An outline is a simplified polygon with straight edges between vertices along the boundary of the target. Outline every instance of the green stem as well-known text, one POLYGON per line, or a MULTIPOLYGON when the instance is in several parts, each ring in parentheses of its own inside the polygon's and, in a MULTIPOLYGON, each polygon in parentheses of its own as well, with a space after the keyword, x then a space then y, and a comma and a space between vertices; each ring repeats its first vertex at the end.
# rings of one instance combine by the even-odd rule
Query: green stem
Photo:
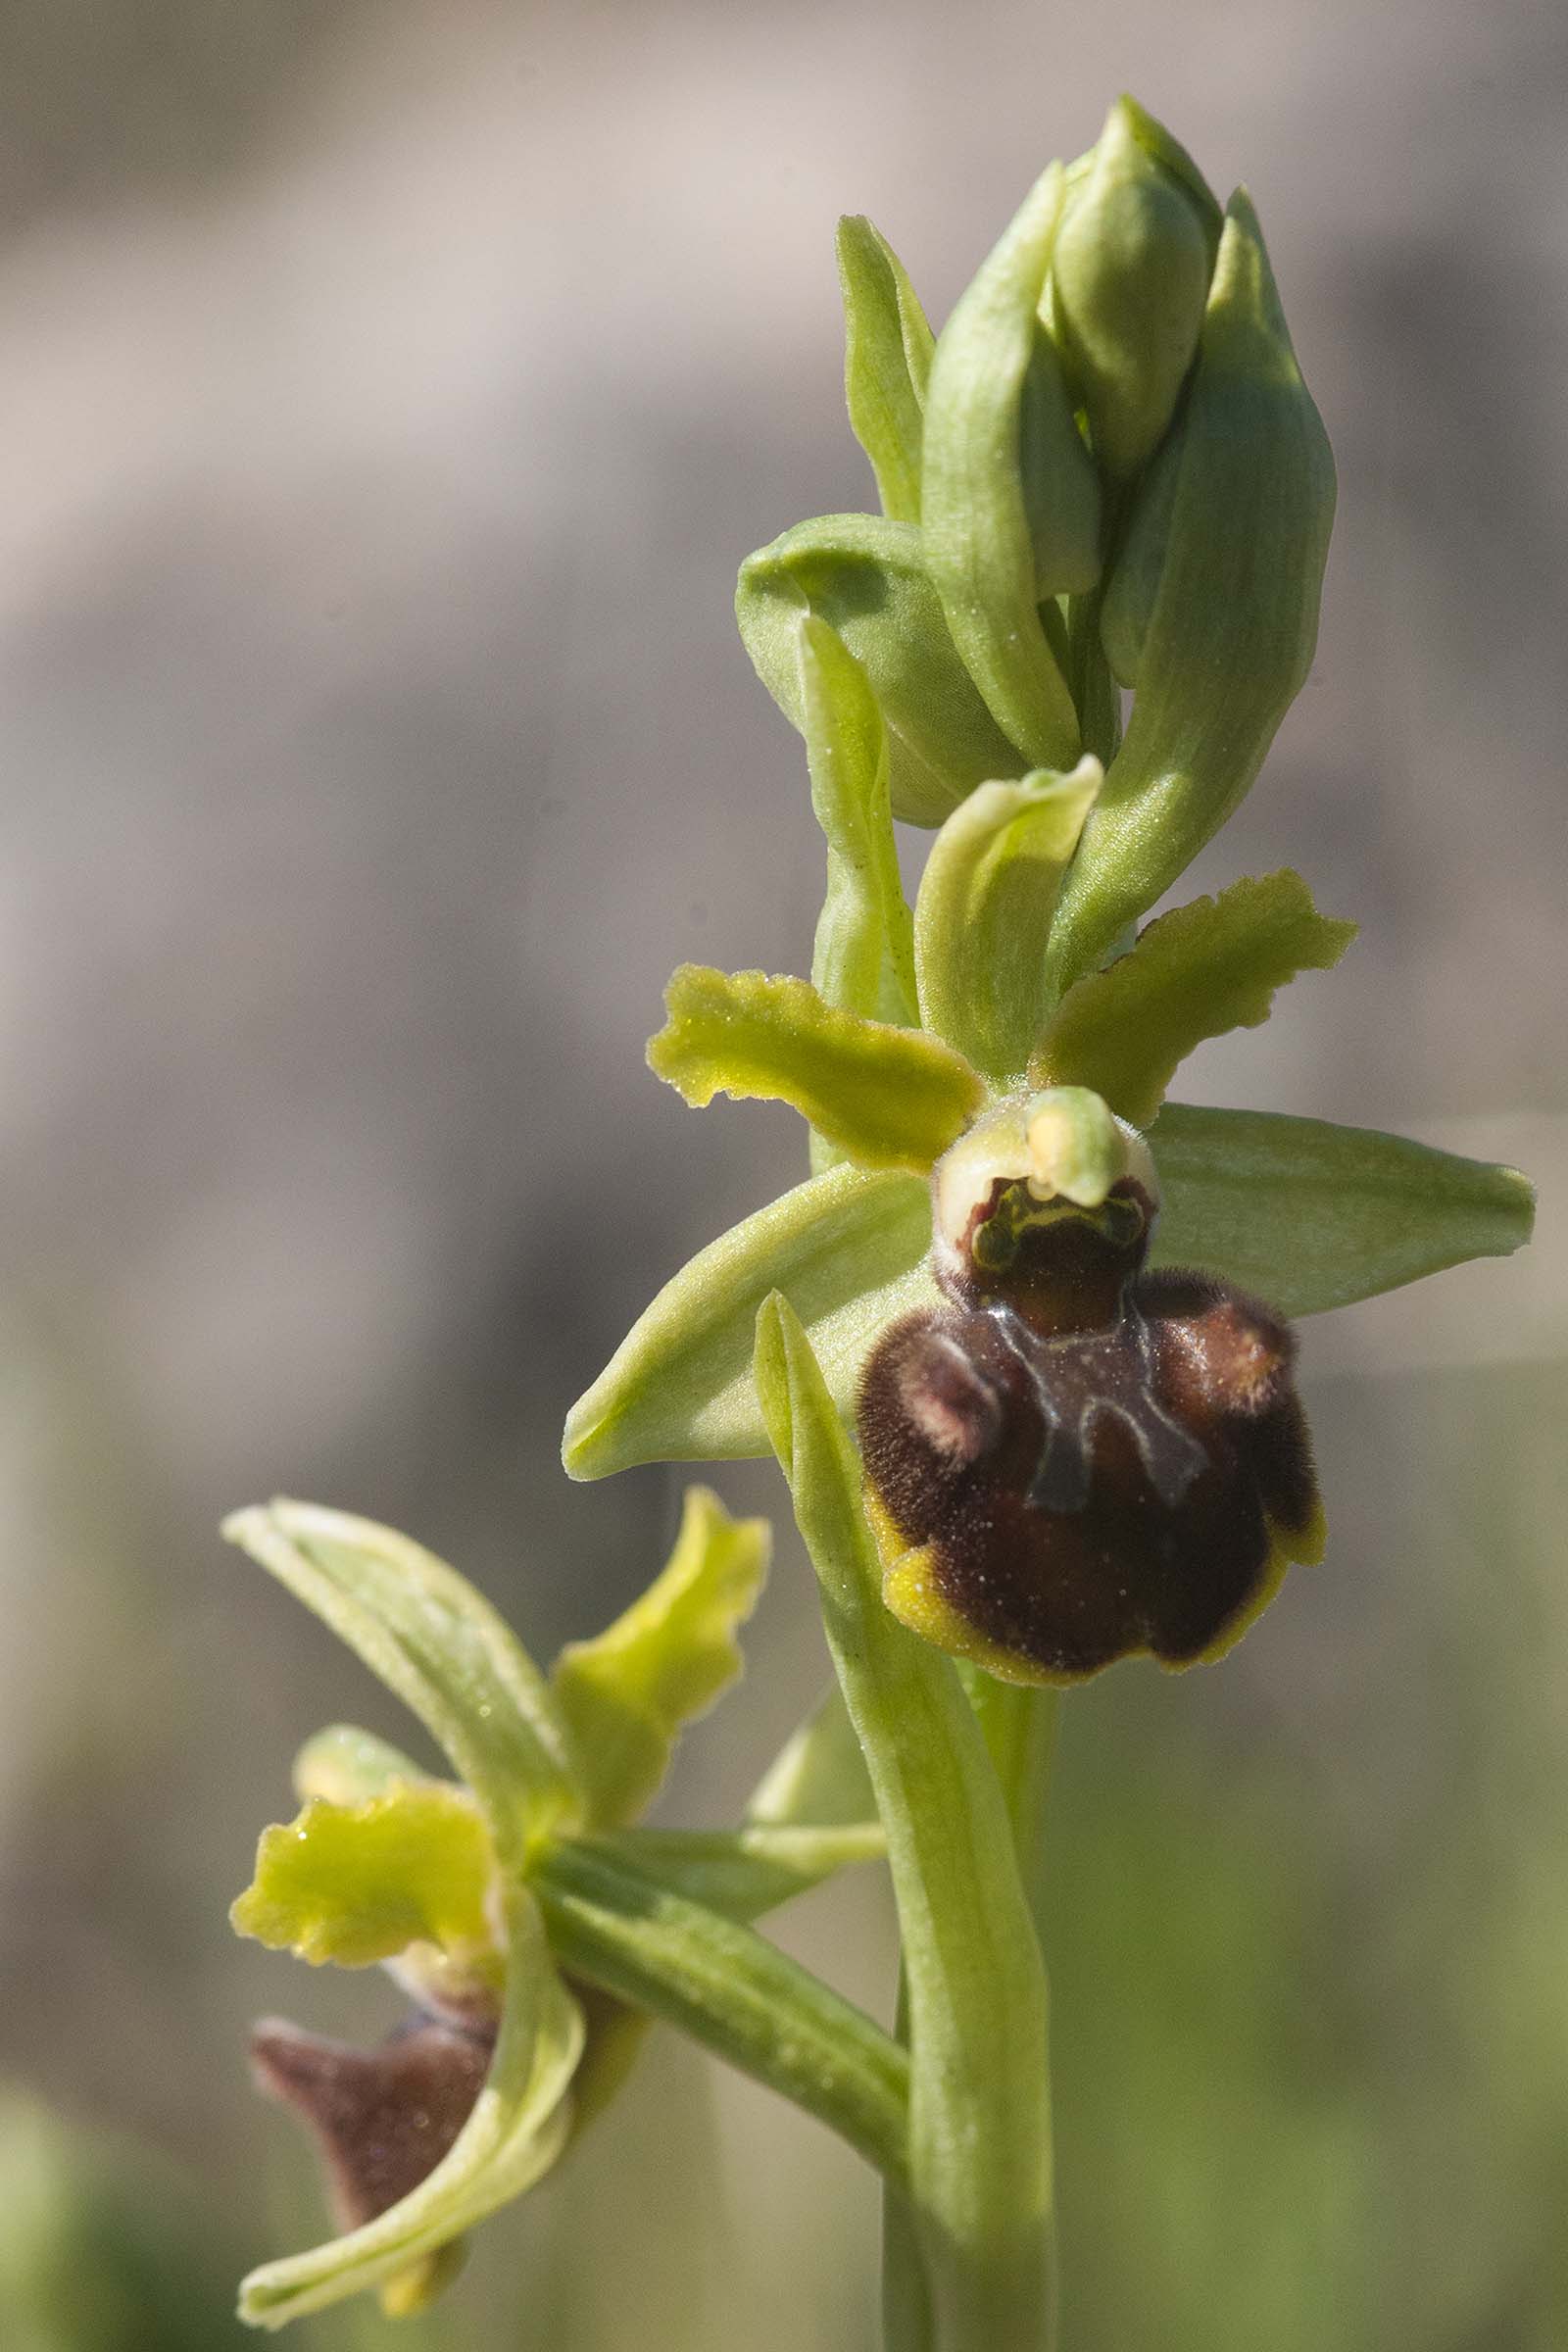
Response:
MULTIPOLYGON (((934 2321, 915 2213, 906 2190, 890 2181, 884 2181, 882 2209, 882 2318, 885 2352, 934 2352, 934 2321)), ((897 2034, 906 2043, 908 2035, 908 2001, 906 1975, 901 1965, 897 2012, 897 2034)))
MULTIPOLYGON (((1040 1946, 1045 1944, 1048 1881, 1046 1819, 1059 1726, 1061 1691, 1056 1689, 1006 1684, 977 1669, 966 1673, 971 1700, 1006 1802, 1020 1877, 1040 1946)), ((1051 2233, 1051 2289, 1050 2341, 1055 2341, 1059 2267, 1056 2255, 1054 2211, 1048 2224, 1051 2233)), ((1039 2085, 1047 2146, 1052 2144, 1052 2100, 1049 2059, 1039 2085)))
POLYGON ((623 1858, 590 1841, 563 1840, 542 1850, 529 1876, 557 1958, 569 1973, 683 2029, 702 2044, 827 2124, 884 2175, 898 2180, 907 2177, 909 2061, 904 2049, 864 2014, 753 1931, 671 1891, 623 1858))
POLYGON ((883 2191, 882 2323, 885 2352, 935 2352, 934 2320, 921 2250, 918 2220, 906 2192, 886 2182, 883 2191))
POLYGON ((977 1668, 960 1668, 1007 1805, 1022 1881, 1038 1935, 1044 1936, 1046 1874, 1045 1824, 1058 1726, 1061 1691, 1056 1689, 1006 1684, 977 1668))
POLYGON ((760 1315, 756 1380, 770 1437, 793 1490, 798 1522, 818 1577, 829 1647, 866 1760, 885 1830, 903 1940, 910 2028, 909 2190, 912 2215, 931 2301, 931 2352, 1049 2352, 1052 2334, 1050 2271, 1051 2153, 1045 2109, 1046 2001, 1043 1968, 1014 1855, 1010 1820, 978 1724, 951 1660, 901 1626, 882 1603, 880 1565, 859 1499, 858 1465, 802 1326, 776 1294, 760 1315))

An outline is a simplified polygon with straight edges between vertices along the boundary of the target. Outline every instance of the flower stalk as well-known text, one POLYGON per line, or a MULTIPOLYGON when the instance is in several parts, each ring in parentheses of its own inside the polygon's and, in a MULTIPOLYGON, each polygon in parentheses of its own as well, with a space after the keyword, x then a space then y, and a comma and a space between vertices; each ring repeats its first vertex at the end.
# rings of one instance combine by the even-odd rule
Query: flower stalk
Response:
POLYGON ((801 1325, 783 1298, 770 1298, 758 1321, 757 1382, 772 1444, 793 1494, 797 1521, 817 1576, 828 1646, 862 1751, 885 1833, 901 1934, 910 2054, 908 2184, 910 2219, 941 2352, 974 2352, 1005 2342, 1021 2352, 1046 2352, 1052 2328, 1051 2178, 1045 1978, 1015 1860, 1007 1809, 979 1726, 952 1663, 901 1628, 882 1604, 880 1563, 860 1501, 858 1465, 801 1325))

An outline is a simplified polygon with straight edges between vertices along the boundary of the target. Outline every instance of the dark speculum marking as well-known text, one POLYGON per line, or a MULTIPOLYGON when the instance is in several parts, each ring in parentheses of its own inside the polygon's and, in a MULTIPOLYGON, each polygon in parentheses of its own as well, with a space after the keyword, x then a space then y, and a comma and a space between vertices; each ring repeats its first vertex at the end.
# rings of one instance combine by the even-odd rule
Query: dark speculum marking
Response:
POLYGON ((1123 1185, 1100 1210, 1030 1214, 1014 1187, 998 1187, 991 1203, 1006 1227, 999 1247, 986 1246, 987 1218, 973 1224, 957 1268, 942 1271, 951 1304, 910 1317, 883 1334, 863 1372, 858 1420, 867 1478, 894 1528, 909 1548, 928 1547, 933 1581, 944 1601, 981 1639, 1053 1677, 1087 1676, 1125 1653, 1148 1649, 1170 1664, 1191 1661, 1214 1647, 1270 1591, 1283 1548, 1308 1541, 1317 1521, 1317 1492, 1306 1426, 1293 1384, 1294 1340, 1287 1326, 1257 1301, 1202 1275, 1141 1272, 1150 1224, 1144 1196, 1123 1185))

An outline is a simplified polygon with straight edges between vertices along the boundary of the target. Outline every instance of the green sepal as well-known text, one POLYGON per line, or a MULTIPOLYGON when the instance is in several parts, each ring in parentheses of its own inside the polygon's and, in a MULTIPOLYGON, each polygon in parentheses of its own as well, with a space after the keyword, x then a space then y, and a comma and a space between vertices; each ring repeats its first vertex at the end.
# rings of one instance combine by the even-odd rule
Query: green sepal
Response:
POLYGON ((337 1724, 313 1735, 297 1752, 292 1771, 293 1788, 303 1804, 317 1797, 343 1807, 363 1804, 400 1784, 426 1785, 433 1777, 393 1744, 356 1726, 337 1724))
POLYGON ((1004 1085, 1018 1078, 1038 1038, 1046 1010, 1046 943, 1061 881, 1103 776, 1098 760, 1088 757, 1066 775, 1042 770, 1015 784, 995 782, 980 787, 945 823, 932 846, 918 892, 915 918, 915 957, 922 1023, 990 1079, 1004 1085))
POLYGON ((1038 610, 1044 599, 1091 588, 1100 575, 1099 490, 1094 468, 1076 424, 1057 355, 1037 316, 1061 204, 1062 168, 1054 164, 1042 177, 956 308, 937 344, 925 413, 922 525, 927 563, 955 643, 998 725, 1037 767, 1068 768, 1079 755, 1079 728, 1068 688, 1038 610))
POLYGON ((878 1800, 901 1923, 910 2033, 909 2162, 916 2216, 940 2339, 964 2350, 1006 2343, 1010 2352, 1044 2352, 1049 2339, 1051 2168, 1044 1975, 1015 1859, 1008 1810, 954 1662, 901 1625, 883 1604, 881 1561, 861 1504, 858 1462, 801 1324, 781 1297, 766 1301, 758 1319, 756 1380, 774 1449, 791 1488, 798 1524, 817 1575, 828 1645, 878 1800))
POLYGON ((557 2160, 570 2128, 569 2086, 582 2045, 582 2014, 554 1966, 537 1905, 525 1887, 514 1882, 508 1888, 506 1911, 507 1978, 500 2034, 489 2074, 468 2122, 443 2161, 409 2195, 368 2224, 308 2252, 267 2264, 242 2282, 239 2316, 251 2325, 273 2328, 384 2281, 404 2278, 495 2210, 531 2186, 557 2160))
POLYGON ((1210 195, 1204 208, 1142 133, 1157 126, 1124 96, 1113 104, 1093 156, 1092 170, 1067 200, 1053 253, 1050 289, 1052 325, 1088 415, 1096 461, 1112 479, 1123 480, 1145 465, 1171 421, 1199 338, 1219 227, 1218 209, 1210 195))
POLYGON ((580 1801, 569 1739, 545 1681, 498 1612, 455 1571, 407 1538, 374 1523, 311 1504, 282 1499, 232 1514, 222 1534, 263 1565, 331 1628, 423 1723, 477 1799, 504 1870, 521 1867, 538 1836, 579 1817, 580 1801))
POLYGON ((791 723, 804 731, 798 646, 798 622, 807 611, 829 622, 867 675, 888 730, 891 808, 896 818, 932 827, 982 781, 1020 774, 1029 764, 994 720, 949 635, 941 602, 926 570, 920 531, 912 524, 852 513, 804 521, 747 560, 739 575, 735 611, 743 642, 760 676, 791 723))
POLYGON ((828 846, 826 894, 815 933, 811 980, 825 1002, 845 1010, 902 1025, 917 1020, 911 915, 904 898, 890 805, 886 727, 864 672, 827 622, 807 614, 798 625, 802 704, 814 811, 828 846))
MULTIPOLYGON (((814 810, 827 842, 826 889, 815 934, 810 980, 826 1003, 844 1010, 905 1026, 917 1021, 911 916, 904 898, 891 811, 887 729, 863 670, 827 623, 808 613, 799 623, 802 709, 814 810)), ((812 1133, 811 1169, 818 1173, 844 1157, 841 1148, 812 1133)))
POLYGON ((961 1131, 981 1102, 981 1083, 962 1056, 923 1033, 838 1010, 802 979, 752 972, 729 975, 702 965, 678 966, 665 992, 667 1025, 649 1042, 648 1065, 697 1108, 721 1091, 736 1099, 784 1100, 860 1168, 927 1170, 961 1131))
POLYGON ((816 1886, 845 1867, 881 1859, 885 1853, 885 1837, 874 1817, 853 1823, 819 1827, 748 1824, 732 1831, 699 1832, 629 1829, 612 1838, 587 1840, 595 1849, 615 1850, 640 1871, 680 1895, 737 1921, 751 1922, 816 1886))
POLYGON ((657 1793, 682 1727, 708 1709, 744 1668, 735 1631, 756 1608, 767 1571, 771 1532, 766 1519, 734 1520, 711 1491, 694 1486, 686 1494, 681 1525, 668 1561, 652 1586, 599 1637, 566 1645, 551 1670, 555 1695, 581 1759, 591 1827, 612 1829, 636 1818, 657 1793))
POLYGON ((1372 1297, 1474 1257, 1508 1255, 1531 1239, 1534 1190, 1520 1171, 1435 1150, 1405 1138, 1299 1117, 1168 1103, 1148 1135, 1161 1181, 1164 1204, 1154 1230, 1152 1262, 1209 1270, 1255 1294, 1288 1317, 1315 1313, 1372 1297))
POLYGON ((567 1418, 562 1457, 569 1477, 591 1480, 645 1461, 754 1458, 769 1450, 751 1377, 756 1314, 770 1291, 784 1291, 809 1329, 842 1411, 851 1411, 861 1365, 882 1327, 902 1314, 935 1301, 937 1294, 925 1263, 931 1243, 930 1188, 912 1175, 868 1175, 842 1165, 788 1192, 703 1249, 658 1295, 567 1418))
POLYGON ((254 1881, 230 1908, 234 1929, 273 1949, 287 1949, 313 1965, 368 1966, 394 1958, 416 1942, 433 1943, 458 1964, 473 1968, 496 1958, 497 1947, 488 1908, 496 1869, 492 1843, 474 1802, 466 1790, 422 1778, 350 1805, 312 1797, 294 1822, 266 1829, 259 1842, 254 1881))
POLYGON ((1334 466, 1323 426, 1296 361, 1254 213, 1240 191, 1229 206, 1194 369, 1179 416, 1143 478, 1103 600, 1102 638, 1113 668, 1136 692, 1131 718, 1061 896, 1051 949, 1056 992, 1100 962, 1123 930, 1155 903, 1243 799, 1311 663, 1335 497, 1334 466))
POLYGON ((851 424, 872 466, 883 511, 890 518, 911 522, 919 520, 923 406, 934 345, 933 333, 905 270, 884 237, 864 216, 845 216, 838 224, 837 255, 846 327, 845 387, 851 424))
POLYGON ((885 1855, 885 1840, 861 1749, 836 1683, 786 1742, 754 1792, 738 1830, 718 1833, 634 1832, 623 1841, 632 1860, 682 1892, 737 1919, 754 1919, 844 1866, 885 1855))
POLYGON ((1127 520, 1112 569, 1100 595, 1099 635, 1107 669, 1118 688, 1136 689, 1171 546, 1171 532, 1187 445, 1181 434, 1173 432, 1144 476, 1127 520))
POLYGON ((746 1823, 765 1827, 836 1827, 873 1821, 875 1804, 860 1746, 836 1682, 786 1742, 755 1789, 746 1809, 746 1823))
POLYGON ((1034 1086, 1082 1085, 1095 1089, 1120 1117, 1143 1129, 1154 1118, 1178 1064, 1203 1040, 1267 1020, 1275 992, 1302 971, 1332 969, 1356 934, 1356 924, 1321 916, 1301 877, 1288 867, 1266 877, 1240 880, 1214 898, 1202 897, 1150 923, 1129 953, 1073 985, 1041 1037, 1029 1073, 1034 1086))

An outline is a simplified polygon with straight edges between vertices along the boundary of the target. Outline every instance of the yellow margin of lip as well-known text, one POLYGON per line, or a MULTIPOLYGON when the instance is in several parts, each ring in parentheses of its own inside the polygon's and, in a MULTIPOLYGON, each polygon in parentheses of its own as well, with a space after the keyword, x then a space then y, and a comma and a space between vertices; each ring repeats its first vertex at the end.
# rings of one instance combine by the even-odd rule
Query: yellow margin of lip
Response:
MULTIPOLYGON (((937 1546, 907 1546, 879 1498, 867 1486, 864 1498, 866 1512, 884 1567, 882 1590, 884 1603, 898 1619, 920 1638, 1008 1683, 1027 1687, 1067 1688, 1092 1680, 1104 1666, 1083 1673, 1049 1669, 983 1637, 946 1598, 936 1581, 937 1546)), ((1186 1659, 1164 1659, 1144 1644, 1127 1649, 1122 1656, 1152 1655, 1163 1673, 1179 1673, 1195 1665, 1216 1663, 1240 1642, 1279 1591, 1290 1565, 1319 1565, 1326 1545, 1326 1522, 1320 1501, 1300 1533, 1291 1533, 1269 1520, 1270 1549, 1253 1592, 1206 1648, 1186 1659)))

